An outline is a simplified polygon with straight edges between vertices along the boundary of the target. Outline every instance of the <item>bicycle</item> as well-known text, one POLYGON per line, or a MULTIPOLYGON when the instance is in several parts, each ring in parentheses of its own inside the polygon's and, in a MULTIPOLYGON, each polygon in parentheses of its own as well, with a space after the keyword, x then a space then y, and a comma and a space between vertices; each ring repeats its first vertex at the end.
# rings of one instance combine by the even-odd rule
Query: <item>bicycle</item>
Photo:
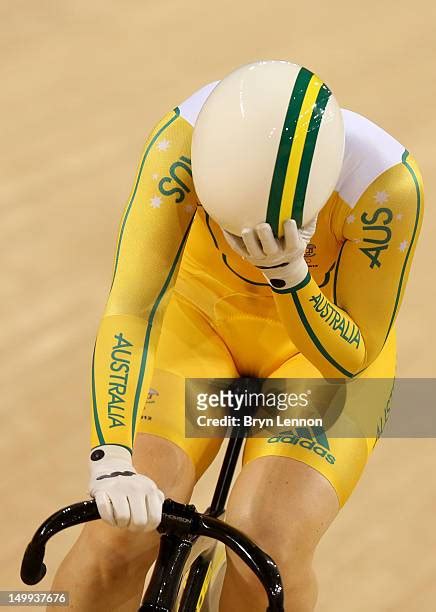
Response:
MULTIPOLYGON (((211 612, 213 605, 210 597, 211 569, 218 542, 222 543, 236 553, 256 575, 264 587, 268 601, 267 612, 284 612, 284 593, 280 574, 275 562, 248 537, 219 518, 223 516, 237 462, 248 428, 243 426, 234 426, 231 431, 225 454, 210 506, 205 513, 198 513, 194 505, 178 503, 170 499, 165 500, 162 511, 162 520, 157 529, 161 535, 158 555, 140 607, 139 612, 211 612)), ((44 562, 45 547, 49 539, 63 529, 100 518, 95 500, 87 500, 63 508, 51 515, 36 531, 24 554, 21 567, 21 579, 25 584, 34 585, 41 581, 47 572, 44 562)), ((240 393, 251 389, 260 383, 255 379, 241 377, 233 384, 233 392, 240 393)))

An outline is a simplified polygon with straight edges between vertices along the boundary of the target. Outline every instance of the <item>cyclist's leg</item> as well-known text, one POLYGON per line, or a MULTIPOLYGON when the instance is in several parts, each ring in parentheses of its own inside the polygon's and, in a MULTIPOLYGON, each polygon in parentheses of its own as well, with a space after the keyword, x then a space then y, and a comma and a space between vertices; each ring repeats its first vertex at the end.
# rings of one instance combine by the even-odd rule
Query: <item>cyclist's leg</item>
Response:
MULTIPOLYGON (((365 427, 367 438, 357 434, 351 438, 331 438, 323 432, 309 432, 310 439, 302 446, 288 435, 281 440, 276 436, 271 443, 268 439, 254 438, 247 440, 244 456, 244 466, 234 486, 229 500, 227 516, 228 522, 245 532, 277 562, 282 575, 285 591, 285 608, 287 612, 311 612, 314 608, 317 592, 316 581, 312 568, 312 560, 317 544, 358 482, 374 444, 379 420, 383 418, 390 391, 387 387, 384 396, 379 393, 378 404, 372 411, 372 435, 368 418, 365 427)), ((228 564, 220 603, 222 612, 229 610, 257 612, 266 609, 266 599, 256 578, 233 553, 228 552, 228 564)), ((270 376, 279 378, 317 378, 320 374, 301 354, 287 361, 270 376)), ((395 364, 395 345, 392 337, 377 360, 364 372, 366 377, 393 377, 395 364)), ((353 418, 352 405, 345 418, 353 418)))
MULTIPOLYGON (((231 378, 239 376, 232 359, 225 345, 197 310, 174 295, 164 319, 152 384, 135 443, 133 457, 136 468, 154 480, 166 496, 181 502, 188 502, 195 482, 217 453, 221 442, 217 439, 184 439, 184 377, 220 377, 231 378)), ((70 591, 71 609, 94 612, 111 610, 124 611, 137 610, 146 573, 156 556, 159 539, 156 532, 145 534, 114 528, 99 520, 86 525, 74 546, 60 567, 54 581, 53 589, 70 591)))
MULTIPOLYGON (((338 512, 339 506, 338 499, 329 483, 315 470, 291 458, 264 456, 251 461, 245 465, 232 490, 226 520, 249 536, 274 559, 280 570, 285 592, 285 612, 308 612, 313 610, 317 595, 316 581, 312 568, 312 558, 317 543, 338 512)), ((220 611, 236 609, 240 612, 263 612, 267 606, 267 601, 262 587, 252 573, 233 553, 227 551, 227 568, 220 603, 220 611)))
MULTIPOLYGON (((158 545, 158 534, 154 531, 149 533, 131 532, 113 527, 100 520, 86 524, 78 538, 60 566, 53 582, 52 590, 67 590, 70 594, 70 608, 84 612, 106 610, 129 611, 138 609, 145 575, 155 558, 158 545)), ((135 439, 134 462, 137 470, 151 477, 168 496, 182 502, 188 501, 194 484, 192 460, 183 450, 172 442, 156 436, 139 433, 135 439)))

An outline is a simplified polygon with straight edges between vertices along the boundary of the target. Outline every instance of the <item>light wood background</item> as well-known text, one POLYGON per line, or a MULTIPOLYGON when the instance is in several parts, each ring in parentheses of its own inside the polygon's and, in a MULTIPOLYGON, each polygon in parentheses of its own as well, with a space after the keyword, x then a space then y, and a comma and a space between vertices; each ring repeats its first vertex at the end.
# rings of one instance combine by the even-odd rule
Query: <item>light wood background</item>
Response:
MULTIPOLYGON (((1 226, 1 320, 2 324, 0 474, 0 589, 22 588, 18 573, 22 552, 36 526, 56 508, 86 497, 90 360, 95 334, 109 286, 117 228, 147 133, 160 117, 202 84, 221 77, 234 67, 256 59, 289 59, 310 66, 329 82, 343 106, 369 116, 407 146, 420 162, 426 186, 427 212, 403 308, 399 318, 399 376, 435 376, 434 326, 429 313, 434 312, 435 224, 433 201, 436 176, 434 164, 435 100, 434 58, 435 4, 429 0, 343 1, 296 3, 289 0, 186 0, 180 3, 173 0, 0 0, 1 226)), ((435 479, 436 445, 433 440, 385 440, 380 443, 357 489, 324 540, 315 559, 320 583, 319 612, 430 612, 435 609, 436 587, 435 479)), ((48 589, 53 571, 77 535, 77 530, 59 535, 47 548, 48 576, 40 586, 48 589)), ((201 506, 216 472, 215 465, 196 493, 201 506)))

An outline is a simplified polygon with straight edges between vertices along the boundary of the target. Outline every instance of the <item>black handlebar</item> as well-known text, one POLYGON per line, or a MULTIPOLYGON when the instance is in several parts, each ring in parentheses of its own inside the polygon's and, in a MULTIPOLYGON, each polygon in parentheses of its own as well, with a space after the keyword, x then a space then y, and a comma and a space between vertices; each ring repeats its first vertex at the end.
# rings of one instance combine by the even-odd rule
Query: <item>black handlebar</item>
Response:
POLYGON ((45 552, 45 546, 38 543, 35 544, 32 540, 27 547, 22 562, 20 574, 22 580, 25 584, 34 585, 40 582, 45 576, 47 568, 43 561, 45 552))
MULTIPOLYGON (((168 499, 164 503, 162 511, 162 521, 158 528, 159 533, 174 534, 180 537, 190 537, 205 536, 222 542, 231 549, 252 569, 263 585, 268 596, 269 612, 283 612, 283 590, 280 575, 277 567, 273 560, 241 532, 222 521, 210 515, 198 513, 193 505, 183 505, 168 499)), ((34 585, 41 581, 46 573, 46 567, 44 563, 45 545, 50 538, 57 533, 69 527, 100 518, 95 500, 87 500, 64 508, 55 513, 44 522, 35 533, 25 552, 21 567, 21 579, 25 584, 34 585)))
POLYGON ((67 528, 86 522, 92 521, 100 518, 95 500, 87 500, 63 508, 52 515, 38 528, 26 549, 22 562, 20 575, 23 582, 29 585, 34 585, 41 581, 46 573, 46 567, 43 562, 45 553, 45 545, 50 538, 57 533, 67 528))
POLYGON ((199 515, 199 519, 198 534, 212 538, 222 542, 239 556, 257 576, 262 584, 267 594, 269 605, 268 611, 272 612, 275 611, 283 610, 283 590, 280 573, 274 561, 252 541, 236 529, 222 521, 213 517, 205 515, 199 515))

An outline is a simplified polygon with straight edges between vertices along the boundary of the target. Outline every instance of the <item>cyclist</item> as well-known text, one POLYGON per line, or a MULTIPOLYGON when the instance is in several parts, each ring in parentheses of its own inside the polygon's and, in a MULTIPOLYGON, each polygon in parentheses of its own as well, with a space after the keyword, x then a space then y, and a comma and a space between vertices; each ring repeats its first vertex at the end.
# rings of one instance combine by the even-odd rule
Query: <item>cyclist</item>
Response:
MULTIPOLYGON (((314 73, 288 62, 256 62, 198 91, 161 120, 149 137, 119 233, 112 286, 96 342, 92 370, 92 438, 90 491, 104 520, 87 525, 59 569, 52 588, 69 590, 73 610, 134 610, 138 607, 145 576, 157 553, 157 531, 164 496, 187 503, 196 482, 218 452, 221 440, 184 437, 184 390, 186 378, 236 378, 242 375, 266 378, 393 378, 395 369, 395 320, 402 300, 422 218, 422 181, 415 161, 405 148, 378 126, 354 112, 340 109, 327 86, 314 73)), ((285 438, 251 438, 246 441, 242 468, 229 498, 227 520, 247 534, 276 560, 284 580, 286 611, 313 611, 317 586, 311 563, 317 544, 357 484, 385 421, 387 394, 362 415, 364 436, 331 438, 324 431, 306 444, 286 443, 285 438)), ((265 610, 266 600, 254 575, 229 552, 220 606, 223 611, 265 610)))

